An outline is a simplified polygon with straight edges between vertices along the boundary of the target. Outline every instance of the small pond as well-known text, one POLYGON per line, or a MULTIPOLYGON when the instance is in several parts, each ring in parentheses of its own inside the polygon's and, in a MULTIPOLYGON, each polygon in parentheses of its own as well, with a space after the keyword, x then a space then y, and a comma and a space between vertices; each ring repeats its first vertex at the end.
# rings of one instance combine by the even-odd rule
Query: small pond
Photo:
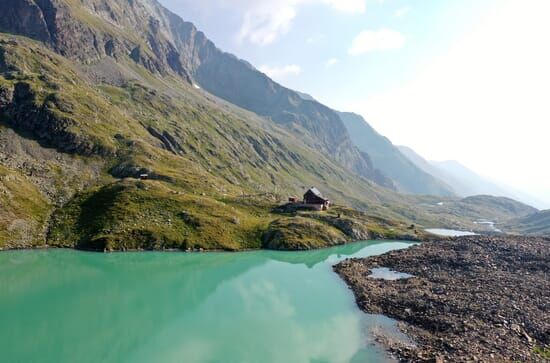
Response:
POLYGON ((405 273, 399 272, 397 272, 385 267, 378 267, 380 268, 375 268, 371 269, 371 274, 367 277, 374 279, 391 280, 395 280, 406 279, 414 277, 413 275, 405 273))
POLYGON ((468 231, 464 231, 448 229, 426 229, 426 232, 441 236, 450 237, 471 236, 477 235, 476 233, 468 231))

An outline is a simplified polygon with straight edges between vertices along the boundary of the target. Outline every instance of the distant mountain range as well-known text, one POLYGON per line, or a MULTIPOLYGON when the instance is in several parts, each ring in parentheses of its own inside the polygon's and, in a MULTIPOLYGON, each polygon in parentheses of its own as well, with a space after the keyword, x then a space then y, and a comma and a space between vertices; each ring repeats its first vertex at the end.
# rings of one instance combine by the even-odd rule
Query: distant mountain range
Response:
POLYGON ((535 198, 524 193, 501 186, 494 182, 474 172, 458 162, 453 160, 445 161, 428 161, 418 154, 411 148, 404 146, 399 146, 399 151, 417 166, 424 171, 445 182, 456 195, 463 197, 478 195, 485 195, 502 196, 515 199, 542 209, 546 205, 535 198))
POLYGON ((440 180, 435 177, 428 171, 424 170, 406 157, 402 153, 389 139, 381 135, 375 130, 359 115, 353 113, 343 112, 339 112, 340 117, 348 131, 353 142, 360 150, 366 153, 371 157, 374 167, 393 180, 398 190, 405 193, 430 195, 449 196, 455 195, 455 192, 447 185, 440 180))

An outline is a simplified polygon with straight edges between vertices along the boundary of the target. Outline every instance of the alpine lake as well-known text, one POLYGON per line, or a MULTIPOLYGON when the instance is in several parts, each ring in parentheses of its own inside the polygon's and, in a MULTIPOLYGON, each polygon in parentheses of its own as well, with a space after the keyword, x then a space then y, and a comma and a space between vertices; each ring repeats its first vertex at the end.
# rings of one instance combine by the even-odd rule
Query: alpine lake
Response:
POLYGON ((352 293, 332 270, 332 265, 345 258, 371 256, 409 247, 412 243, 367 241, 327 249, 302 252, 259 251, 235 253, 189 253, 147 252, 102 254, 65 250, 8 251, 0 253, 0 361, 5 362, 68 362, 184 362, 188 363, 203 362, 312 362, 383 362, 392 361, 384 349, 374 342, 373 334, 382 331, 391 334, 399 334, 393 321, 385 317, 364 314, 356 306, 352 293))

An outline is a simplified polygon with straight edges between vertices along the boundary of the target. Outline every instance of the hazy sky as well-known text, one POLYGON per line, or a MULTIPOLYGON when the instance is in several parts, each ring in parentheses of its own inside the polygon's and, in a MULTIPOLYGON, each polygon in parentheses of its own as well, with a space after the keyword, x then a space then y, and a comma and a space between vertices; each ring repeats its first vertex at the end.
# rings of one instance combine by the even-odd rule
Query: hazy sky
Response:
POLYGON ((410 146, 429 160, 455 159, 479 173, 535 195, 550 205, 550 44, 550 0, 207 0, 161 0, 167 7, 198 26, 221 48, 247 60, 285 86, 308 93, 329 106, 342 111, 353 111, 362 115, 381 133, 389 137, 394 143, 410 146))

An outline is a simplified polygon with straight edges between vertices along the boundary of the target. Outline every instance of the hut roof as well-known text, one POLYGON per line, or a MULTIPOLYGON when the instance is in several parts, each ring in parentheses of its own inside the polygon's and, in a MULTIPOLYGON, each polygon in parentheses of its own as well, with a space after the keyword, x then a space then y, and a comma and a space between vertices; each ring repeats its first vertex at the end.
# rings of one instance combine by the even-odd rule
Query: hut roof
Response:
POLYGON ((323 198, 323 197, 321 193, 317 188, 313 187, 311 188, 305 193, 310 192, 317 196, 318 197, 323 198))

